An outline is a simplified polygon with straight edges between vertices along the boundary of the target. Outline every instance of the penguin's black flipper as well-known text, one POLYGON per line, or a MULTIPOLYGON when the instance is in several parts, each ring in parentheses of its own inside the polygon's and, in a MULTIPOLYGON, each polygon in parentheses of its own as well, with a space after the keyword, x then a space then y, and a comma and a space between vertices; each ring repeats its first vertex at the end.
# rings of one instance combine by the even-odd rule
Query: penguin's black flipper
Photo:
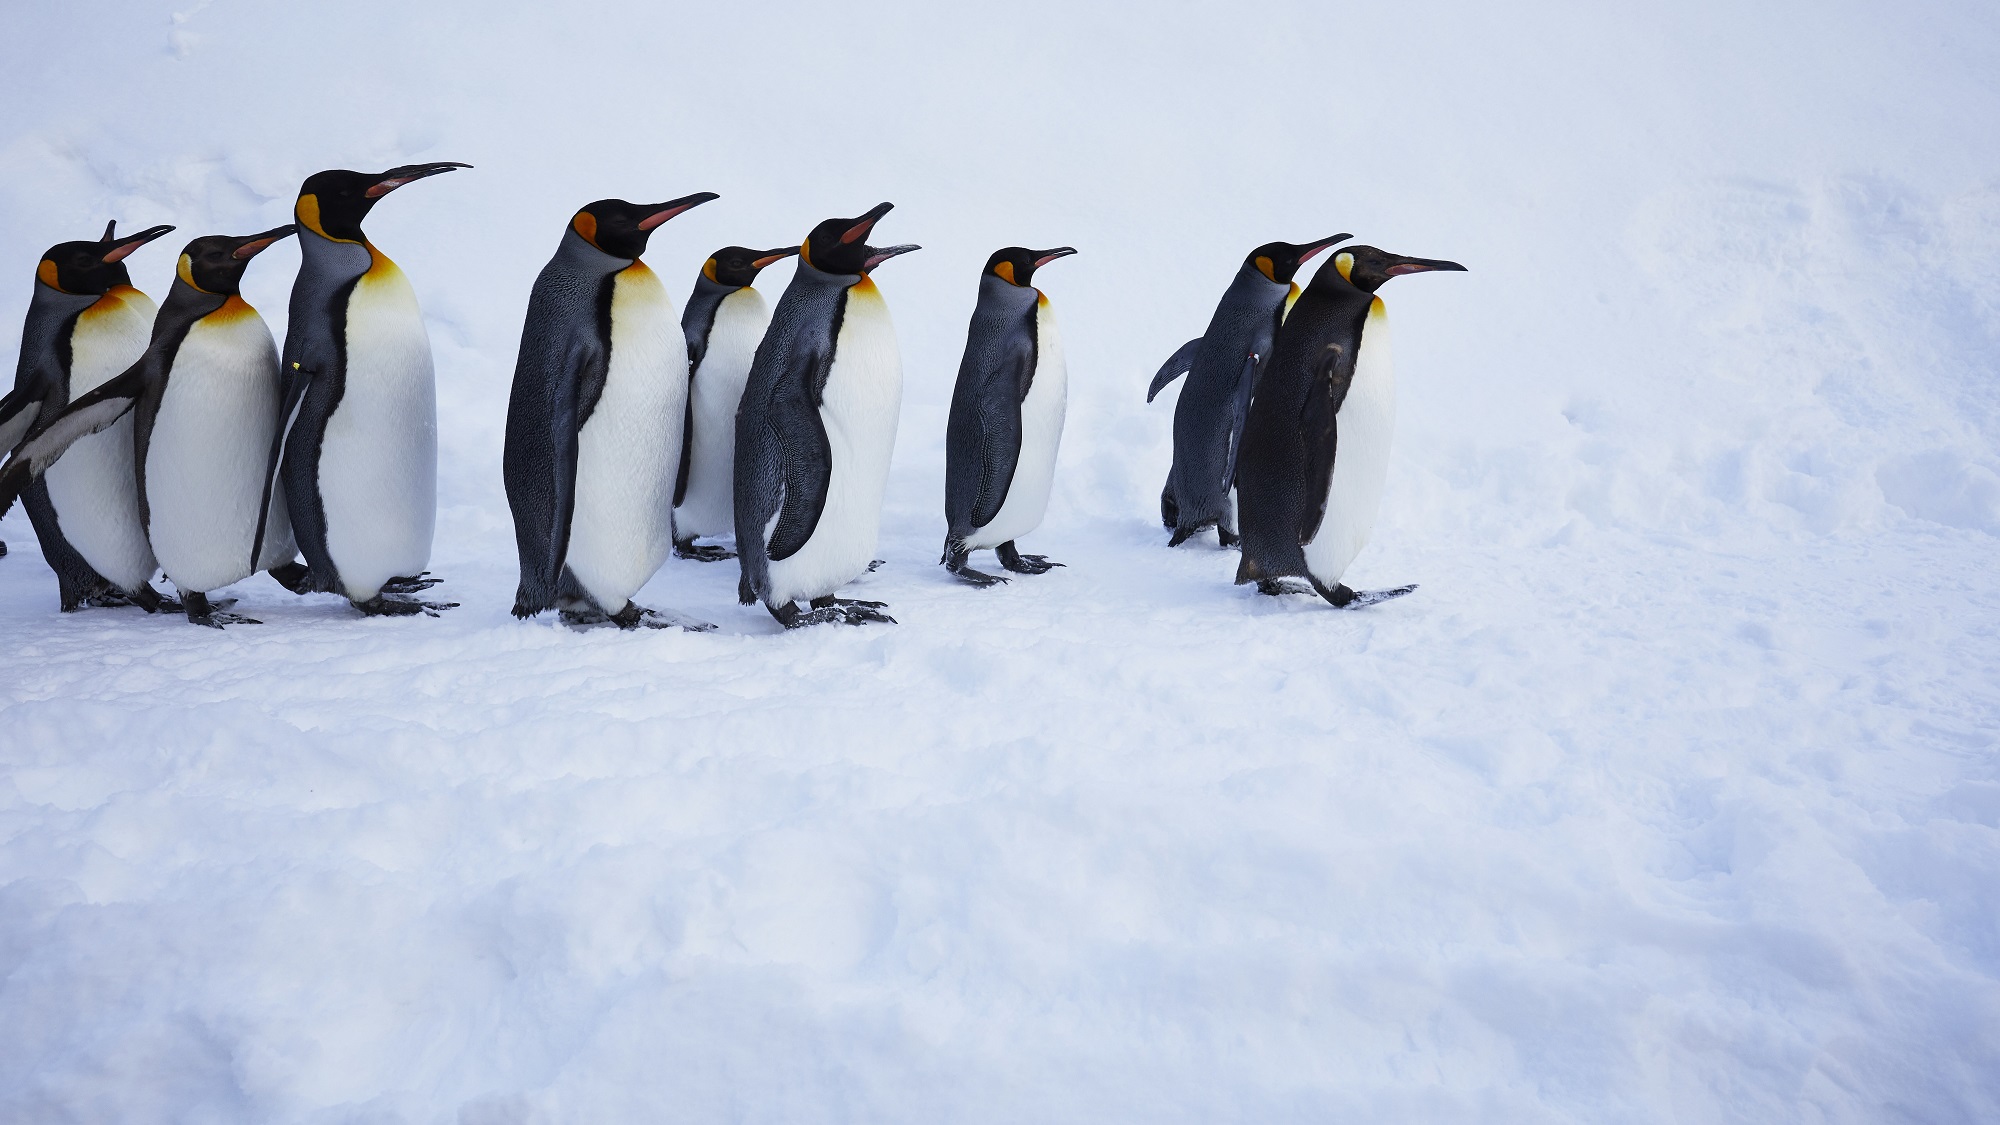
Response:
POLYGON ((146 382, 144 364, 138 364, 75 400, 19 445, 0 473, 0 516, 5 514, 27 486, 39 477, 77 441, 110 427, 136 406, 146 382))
MULTIPOLYGON (((311 371, 297 360, 281 371, 281 402, 278 421, 267 463, 267 469, 253 543, 251 557, 253 567, 262 556, 274 491, 281 486, 282 457, 288 433, 311 381, 311 371)), ((301 594, 308 590, 296 587, 290 582, 280 579, 287 587, 301 594)), ((291 343, 289 337, 286 344, 289 351, 291 343)), ((309 581, 301 577, 300 583, 309 581)))
POLYGON ((1334 469, 1338 442, 1337 415, 1353 378, 1354 360, 1352 350, 1336 343, 1328 344, 1309 385, 1299 419, 1299 429, 1306 455, 1304 482, 1306 502, 1301 507, 1297 542, 1303 546, 1314 539, 1324 518, 1334 469))
POLYGON ((37 394, 31 394, 24 388, 18 388, 0 399, 0 456, 14 449, 27 436, 40 412, 43 398, 37 394))
POLYGON ((570 341, 553 374, 534 367, 526 355, 517 373, 513 396, 518 400, 548 395, 541 408, 510 406, 507 448, 503 455, 520 562, 520 577, 513 615, 524 618, 559 605, 559 582, 567 555, 574 506, 580 431, 602 394, 608 372, 609 355, 599 341, 581 333, 570 341), (546 431, 535 420, 546 419, 546 431))
POLYGON ((1192 365, 1195 353, 1202 341, 1201 336, 1187 342, 1176 351, 1157 372, 1148 389, 1146 400, 1149 404, 1163 388, 1189 371, 1192 365))
POLYGON ((947 514, 951 532, 961 538, 993 521, 1004 504, 1017 469, 1023 437, 1022 408, 1035 365, 1032 336, 1022 335, 969 397, 955 393, 947 438, 947 514))
POLYGON ((805 455, 784 455, 782 498, 766 552, 769 561, 778 561, 790 557, 809 541, 822 515, 830 483, 832 455, 830 442, 817 407, 774 411, 770 419, 779 432, 778 445, 781 450, 805 455))
MULTIPOLYGON (((1242 369, 1236 391, 1231 401, 1231 412, 1223 479, 1225 492, 1234 486, 1235 470, 1240 450, 1250 403, 1262 357, 1254 352, 1247 357, 1242 369)), ((1231 545, 1225 540, 1224 546, 1231 545)))

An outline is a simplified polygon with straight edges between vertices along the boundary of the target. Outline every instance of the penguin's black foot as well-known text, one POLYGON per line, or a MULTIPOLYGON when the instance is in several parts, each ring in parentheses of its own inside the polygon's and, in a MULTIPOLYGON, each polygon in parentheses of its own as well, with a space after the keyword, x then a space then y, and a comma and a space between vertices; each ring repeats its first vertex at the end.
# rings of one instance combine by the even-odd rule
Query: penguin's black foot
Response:
POLYGON ((684 541, 676 541, 674 549, 675 557, 683 559, 707 562, 723 561, 737 557, 735 551, 725 547, 710 545, 698 545, 692 538, 684 541))
POLYGON ((294 594, 303 595, 312 592, 309 567, 303 563, 296 560, 268 568, 267 573, 282 586, 294 594))
POLYGON ((5 557, 7 553, 7 547, 4 541, 0 541, 0 557, 5 557))
POLYGON ((378 593, 375 597, 362 601, 351 601, 352 605, 366 616, 414 616, 420 614, 436 618, 440 611, 459 607, 459 603, 432 602, 411 598, 378 593))
POLYGON ((868 565, 867 572, 872 573, 878 570, 881 566, 885 565, 887 560, 883 559, 873 559, 868 565))
POLYGON ((948 538, 940 562, 952 574, 968 584, 978 588, 985 588, 1008 582, 1007 578, 978 571, 969 567, 970 550, 957 540, 948 538))
POLYGON ((235 599, 222 599, 212 603, 201 593, 183 591, 182 604, 187 620, 191 623, 221 630, 229 624, 262 624, 261 620, 222 611, 235 603, 235 599))
POLYGON ((139 603, 122 590, 108 584, 80 596, 74 603, 63 607, 65 612, 72 612, 85 608, 118 608, 134 606, 139 603))
POLYGON ((1313 584, 1316 592, 1335 607, 1346 609, 1360 609, 1406 595, 1418 589, 1417 583, 1382 590, 1368 591, 1357 591, 1342 584, 1337 584, 1329 589, 1315 580, 1313 584))
POLYGON ((717 630, 716 625, 670 611, 661 611, 639 606, 629 601, 624 609, 615 614, 609 615, 608 620, 622 629, 650 628, 657 629, 679 628, 690 632, 708 632, 717 630))
POLYGON ((1271 596, 1279 596, 1306 592, 1287 584, 1280 579, 1259 579, 1256 583, 1257 592, 1262 595, 1271 596))
POLYGON ((150 585, 146 585, 128 593, 131 603, 137 605, 149 614, 166 613, 182 613, 184 608, 180 601, 162 594, 150 585))
POLYGON ((1162 492, 1161 501, 1161 514, 1163 527, 1171 530, 1176 528, 1178 524, 1178 506, 1169 487, 1162 492))
POLYGON ((1169 547, 1177 547, 1213 524, 1205 522, 1185 527, 1176 526, 1169 542, 1169 547))
POLYGON ((1226 527, 1218 525, 1217 529, 1220 548, 1231 549, 1240 547, 1240 536, 1226 527))
POLYGON ((419 593, 441 583, 442 579, 431 576, 431 572, 425 571, 415 576, 395 576, 383 583, 380 592, 395 595, 406 595, 419 593))
POLYGON ((800 610, 796 603, 791 602, 768 608, 772 615, 789 630, 827 623, 842 623, 853 625, 876 623, 897 624, 894 618, 880 611, 887 606, 884 602, 843 599, 829 595, 812 599, 809 610, 800 610))
POLYGON ((1012 572, 1024 574, 1044 574, 1054 568, 1066 565, 1050 561, 1045 556, 1021 554, 1012 541, 1000 545, 995 551, 1004 569, 1012 572))

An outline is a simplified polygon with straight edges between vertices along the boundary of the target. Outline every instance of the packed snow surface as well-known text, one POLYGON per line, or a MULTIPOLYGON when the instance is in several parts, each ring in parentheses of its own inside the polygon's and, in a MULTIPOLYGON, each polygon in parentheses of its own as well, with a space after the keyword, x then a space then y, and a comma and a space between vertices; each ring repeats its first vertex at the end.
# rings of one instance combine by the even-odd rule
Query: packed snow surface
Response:
MULTIPOLYGON (((425 306, 439 381, 442 619, 362 619, 333 596, 292 597, 261 576, 228 591, 265 624, 214 632, 124 609, 63 615, 23 513, 1 520, 0 599, 0 1120, 27 1122, 1989 1122, 2000 1118, 2000 170, 2000 25, 1989 3, 1075 5, 181 4, 9 5, 0 33, 0 323, 19 324, 38 253, 54 242, 169 221, 182 230, 130 259, 139 287, 163 296, 179 239, 276 225, 308 172, 458 159, 476 167, 399 190, 368 221, 425 306), (515 571, 498 454, 527 291, 576 206, 606 196, 659 201, 704 189, 723 197, 661 228, 647 259, 680 301, 713 248, 788 244, 817 221, 894 200, 879 240, 925 245, 877 274, 899 331, 907 386, 876 572, 848 593, 887 602, 901 625, 781 633, 761 608, 735 605, 735 565, 671 561, 639 598, 719 623, 718 633, 578 631, 508 617, 515 571), (1334 233, 1471 268, 1388 284, 1402 402, 1383 514, 1350 584, 1423 588, 1362 613, 1248 592, 1210 535, 1171 551, 1156 516, 1174 401, 1142 402, 1153 369, 1200 326, 1250 246, 1334 233), (1039 273, 1067 347, 1072 401, 1048 519, 1022 546, 1068 566, 977 591, 941 571, 944 414, 981 262, 1004 244, 1080 248, 1039 273)), ((251 266, 246 292, 280 334, 296 251, 286 243, 251 266)))

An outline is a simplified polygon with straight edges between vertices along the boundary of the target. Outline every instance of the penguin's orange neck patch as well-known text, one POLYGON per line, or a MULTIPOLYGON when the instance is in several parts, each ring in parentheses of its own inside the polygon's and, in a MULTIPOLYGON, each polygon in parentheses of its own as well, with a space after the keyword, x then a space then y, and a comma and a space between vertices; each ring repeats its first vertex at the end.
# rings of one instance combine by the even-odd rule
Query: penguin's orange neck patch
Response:
POLYGON ((652 273, 642 260, 634 259, 631 265, 619 272, 634 277, 648 276, 652 273))
POLYGON ((371 263, 367 275, 380 277, 401 273, 395 262, 371 243, 364 240, 363 244, 370 255, 371 263))
POLYGON ((226 299, 223 305, 204 319, 220 323, 228 323, 247 317, 256 316, 256 310, 236 294, 231 294, 226 299))
POLYGON ((858 281, 849 287, 849 292, 868 296, 879 297, 879 291, 869 276, 864 274, 858 281))
POLYGON ((1048 299, 1045 293, 1037 290, 1037 305, 1045 308, 1048 304, 1048 299))

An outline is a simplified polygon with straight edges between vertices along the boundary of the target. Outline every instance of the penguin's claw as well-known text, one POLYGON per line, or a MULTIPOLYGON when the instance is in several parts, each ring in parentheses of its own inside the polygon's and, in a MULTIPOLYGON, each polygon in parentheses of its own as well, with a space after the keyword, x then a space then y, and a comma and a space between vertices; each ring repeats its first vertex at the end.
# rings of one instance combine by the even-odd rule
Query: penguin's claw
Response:
POLYGON ((1219 546, 1225 549, 1240 549, 1240 536, 1228 529, 1219 525, 1217 529, 1219 546))
POLYGON ((137 603, 123 591, 111 586, 107 585, 99 589, 85 595, 69 611, 85 608, 117 608, 133 606, 137 603))
POLYGON ((810 604, 814 609, 844 606, 857 607, 886 608, 887 602, 856 599, 845 599, 827 595, 812 600, 810 604))
POLYGON ((432 572, 424 571, 415 576, 395 576, 383 583, 380 593, 395 595, 416 594, 440 584, 443 579, 430 576, 432 572))
POLYGON ((873 573, 886 563, 886 559, 873 559, 869 564, 867 568, 867 573, 873 573))
POLYGON ((662 629, 677 628, 692 632, 711 632, 717 629, 716 625, 669 611, 654 610, 628 602, 624 610, 605 618, 622 629, 628 630, 638 628, 662 629))
POLYGON ((214 611, 204 615, 189 615, 187 619, 190 623, 222 630, 226 625, 241 624, 263 624, 260 620, 237 614, 218 611, 214 611))
POLYGON ((706 562, 722 561, 737 558, 736 552, 728 548, 712 545, 698 545, 692 539, 684 543, 676 543, 674 549, 675 556, 682 559, 706 562))
POLYGON ((788 630, 835 622, 856 625, 875 623, 897 624, 896 619, 880 611, 885 607, 885 603, 860 600, 835 598, 830 595, 812 599, 809 610, 801 610, 793 601, 769 609, 772 615, 788 630))
POLYGON ((355 601, 350 604, 367 616, 414 616, 420 614, 432 617, 439 617, 439 611, 458 607, 459 603, 433 602, 398 596, 380 594, 365 601, 355 601))
POLYGON ((964 582, 976 588, 988 588, 996 585, 1008 583, 1010 580, 1004 576, 985 573, 964 565, 948 568, 949 572, 964 582))
POLYGON ((1048 560, 1046 556, 1021 554, 1011 541, 1000 546, 995 552, 1004 568, 1015 573, 1030 574, 1045 574, 1051 569, 1066 565, 1048 560))
POLYGON ((303 563, 294 560, 268 568, 267 573, 284 588, 297 595, 302 595, 312 592, 309 567, 303 563))

